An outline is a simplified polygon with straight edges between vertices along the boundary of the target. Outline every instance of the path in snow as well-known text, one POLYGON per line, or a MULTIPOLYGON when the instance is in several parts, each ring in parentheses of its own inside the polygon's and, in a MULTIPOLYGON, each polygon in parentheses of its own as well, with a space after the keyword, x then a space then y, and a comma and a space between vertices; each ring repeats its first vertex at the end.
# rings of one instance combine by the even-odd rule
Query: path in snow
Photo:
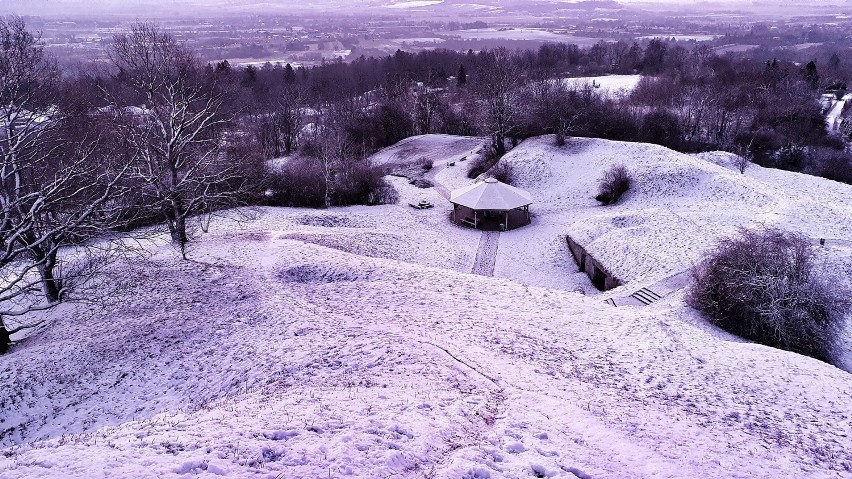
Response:
POLYGON ((845 248, 852 248, 852 241, 848 240, 829 238, 822 238, 818 239, 811 239, 815 245, 825 246, 829 246, 845 248))
MULTIPOLYGON (((496 231, 483 231, 474 263, 472 269, 472 273, 484 276, 493 276, 499 242, 500 232, 496 231)), ((450 192, 444 185, 437 181, 436 176, 442 170, 448 167, 447 162, 443 162, 435 166, 424 176, 433 184, 435 189, 444 197, 449 201, 450 197, 450 192)))
POLYGON ((842 99, 836 101, 829 111, 826 116, 826 121, 829 131, 832 132, 837 131, 840 125, 841 121, 840 117, 848 100, 852 99, 852 93, 848 93, 841 98, 842 99))
POLYGON ((609 298, 604 302, 613 306, 646 306, 655 302, 687 286, 690 278, 690 271, 688 270, 673 275, 659 281, 649 286, 646 286, 625 297, 609 298))
POLYGON ((442 184, 436 180, 436 175, 441 171, 447 167, 446 162, 443 162, 438 165, 434 165, 432 169, 423 176, 434 185, 435 190, 437 191, 445 198, 449 201, 450 197, 450 191, 442 184))
POLYGON ((479 247, 473 267, 472 273, 484 276, 493 276, 500 235, 500 231, 483 231, 480 241, 479 247))

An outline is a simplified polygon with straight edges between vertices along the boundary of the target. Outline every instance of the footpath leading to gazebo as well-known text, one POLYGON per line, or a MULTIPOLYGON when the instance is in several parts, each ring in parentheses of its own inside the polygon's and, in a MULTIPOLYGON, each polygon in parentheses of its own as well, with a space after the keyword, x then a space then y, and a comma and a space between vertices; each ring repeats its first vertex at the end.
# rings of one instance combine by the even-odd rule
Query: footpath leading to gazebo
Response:
POLYGON ((480 240, 473 267, 471 273, 484 276, 493 276, 496 259, 496 255, 498 250, 500 235, 500 231, 483 231, 480 240))
MULTIPOLYGON (((499 229, 495 231, 483 230, 481 234, 476 256, 472 268, 471 273, 484 276, 493 276, 496 260, 497 252, 499 248, 500 233, 499 229)), ((437 180, 437 174, 448 166, 446 164, 437 165, 424 176, 433 184, 435 189, 446 199, 451 203, 452 192, 437 180)), ((524 212, 528 215, 528 210, 524 212)))

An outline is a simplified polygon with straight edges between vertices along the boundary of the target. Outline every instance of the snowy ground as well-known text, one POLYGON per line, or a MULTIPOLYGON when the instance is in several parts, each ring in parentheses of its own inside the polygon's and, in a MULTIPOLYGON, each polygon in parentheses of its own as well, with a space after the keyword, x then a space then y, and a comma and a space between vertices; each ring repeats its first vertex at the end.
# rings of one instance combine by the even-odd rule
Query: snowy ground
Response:
POLYGON ((428 161, 437 164, 459 161, 476 155, 483 145, 485 140, 483 138, 446 135, 421 135, 408 138, 390 147, 381 150, 370 158, 371 163, 375 165, 388 165, 393 166, 418 165, 428 161))
MULTIPOLYGON (((681 292, 645 308, 614 308, 572 290, 590 287, 568 255, 563 236, 569 231, 614 233, 603 226, 621 223, 631 243, 660 246, 643 261, 688 264, 692 253, 680 253, 669 227, 682 228, 698 252, 707 231, 719 235, 741 224, 762 221, 848 239, 851 188, 824 180, 754 167, 739 176, 724 153, 689 157, 654 146, 579 139, 558 150, 545 138, 524 142, 506 157, 521 185, 537 198, 532 226, 500 234, 494 278, 470 274, 481 233, 449 224, 447 205, 436 189, 418 190, 399 177, 392 180, 401 193, 400 205, 312 210, 266 208, 252 222, 218 221, 192 245, 189 262, 179 261, 169 245, 155 247, 150 258, 115 266, 114 279, 131 283, 131 290, 99 308, 65 306, 50 313, 50 324, 0 358, 0 478, 180 477, 339 478, 514 478, 537 477, 590 478, 773 477, 843 478, 852 475, 852 375, 812 359, 739 340, 711 326, 684 305, 681 292), (597 177, 608 164, 625 161, 638 181, 619 207, 602 208, 591 199, 597 177), (422 197, 437 204, 433 210, 414 210, 406 204, 422 197)), ((466 184, 466 161, 447 168, 437 152, 435 180, 450 189, 466 184)), ((625 262, 622 268, 639 284, 664 272, 662 267, 625 262)), ((599 252, 618 265, 637 251, 607 250, 600 240, 599 252)), ((825 250, 827 260, 851 272, 845 256, 825 250)), ((444 144, 448 139, 422 137, 407 145, 444 144)))
MULTIPOLYGON (((565 248, 561 242, 548 252, 543 247, 557 230, 574 237, 624 282, 658 277, 688 269, 711 250, 721 237, 734 235, 739 227, 777 226, 798 231, 812 238, 852 239, 852 187, 812 176, 752 166, 742 176, 733 164, 733 155, 722 153, 686 155, 653 145, 575 138, 563 147, 556 147, 551 136, 525 141, 501 160, 510 165, 517 186, 528 189, 536 200, 533 210, 535 223, 543 226, 516 231, 522 243, 538 245, 541 263, 551 262, 565 248), (616 206, 602 207, 594 199, 598 180, 606 169, 617 164, 626 164, 634 180, 631 189, 616 206)), ((533 283, 545 268, 535 267, 538 273, 526 278, 533 283)))
POLYGON ((590 46, 601 41, 599 38, 579 37, 564 31, 551 31, 546 29, 534 28, 493 27, 493 28, 470 29, 451 32, 453 36, 465 39, 512 40, 544 41, 570 43, 583 47, 590 46))
POLYGON ((604 96, 614 97, 627 95, 635 89, 643 75, 602 75, 604 76, 582 77, 574 77, 564 79, 566 86, 572 89, 580 89, 588 87, 595 88, 598 93, 604 96))

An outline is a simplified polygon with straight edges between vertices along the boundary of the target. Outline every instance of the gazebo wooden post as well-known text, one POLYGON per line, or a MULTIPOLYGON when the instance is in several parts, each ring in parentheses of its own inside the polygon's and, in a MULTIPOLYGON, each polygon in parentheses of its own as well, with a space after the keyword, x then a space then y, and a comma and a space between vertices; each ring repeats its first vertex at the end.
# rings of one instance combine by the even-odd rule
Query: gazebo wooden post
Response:
POLYGON ((524 208, 527 215, 528 223, 528 224, 531 223, 531 219, 529 211, 529 205, 526 205, 524 208))
POLYGON ((477 210, 474 210, 474 228, 477 228, 478 221, 477 220, 477 210))
POLYGON ((453 216, 453 221, 454 223, 457 222, 456 214, 457 208, 457 206, 454 202, 453 205, 453 213, 452 218, 453 216))
POLYGON ((509 215, 509 210, 505 211, 505 218, 503 230, 506 231, 509 229, 509 223, 508 225, 509 215))

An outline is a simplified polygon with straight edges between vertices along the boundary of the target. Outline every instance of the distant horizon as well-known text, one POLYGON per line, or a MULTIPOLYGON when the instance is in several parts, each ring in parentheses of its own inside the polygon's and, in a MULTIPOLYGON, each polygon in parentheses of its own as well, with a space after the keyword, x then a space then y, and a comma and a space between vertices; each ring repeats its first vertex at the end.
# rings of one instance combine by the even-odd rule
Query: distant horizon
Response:
POLYGON ((456 0, 371 0, 355 3, 338 0, 317 0, 302 2, 287 0, 274 1, 230 0, 147 0, 131 4, 116 0, 0 0, 0 14, 45 16, 58 15, 71 15, 75 17, 91 17, 101 15, 147 15, 153 19, 166 15, 192 16, 243 13, 258 14, 267 13, 277 15, 289 13, 298 14, 325 12, 341 14, 378 14, 399 15, 421 13, 432 11, 470 16, 469 5, 479 5, 492 8, 481 11, 485 15, 531 7, 542 8, 552 4, 554 8, 567 4, 592 3, 617 3, 632 7, 667 8, 679 9, 692 8, 709 11, 719 8, 729 9, 762 10, 769 6, 795 16, 796 11, 813 13, 814 9, 835 7, 842 9, 852 9, 852 0, 846 0, 809 2, 806 6, 789 1, 782 4, 768 0, 746 1, 728 0, 708 0, 689 3, 673 0, 482 0, 475 2, 456 0), (465 10, 464 15, 455 10, 465 10))

